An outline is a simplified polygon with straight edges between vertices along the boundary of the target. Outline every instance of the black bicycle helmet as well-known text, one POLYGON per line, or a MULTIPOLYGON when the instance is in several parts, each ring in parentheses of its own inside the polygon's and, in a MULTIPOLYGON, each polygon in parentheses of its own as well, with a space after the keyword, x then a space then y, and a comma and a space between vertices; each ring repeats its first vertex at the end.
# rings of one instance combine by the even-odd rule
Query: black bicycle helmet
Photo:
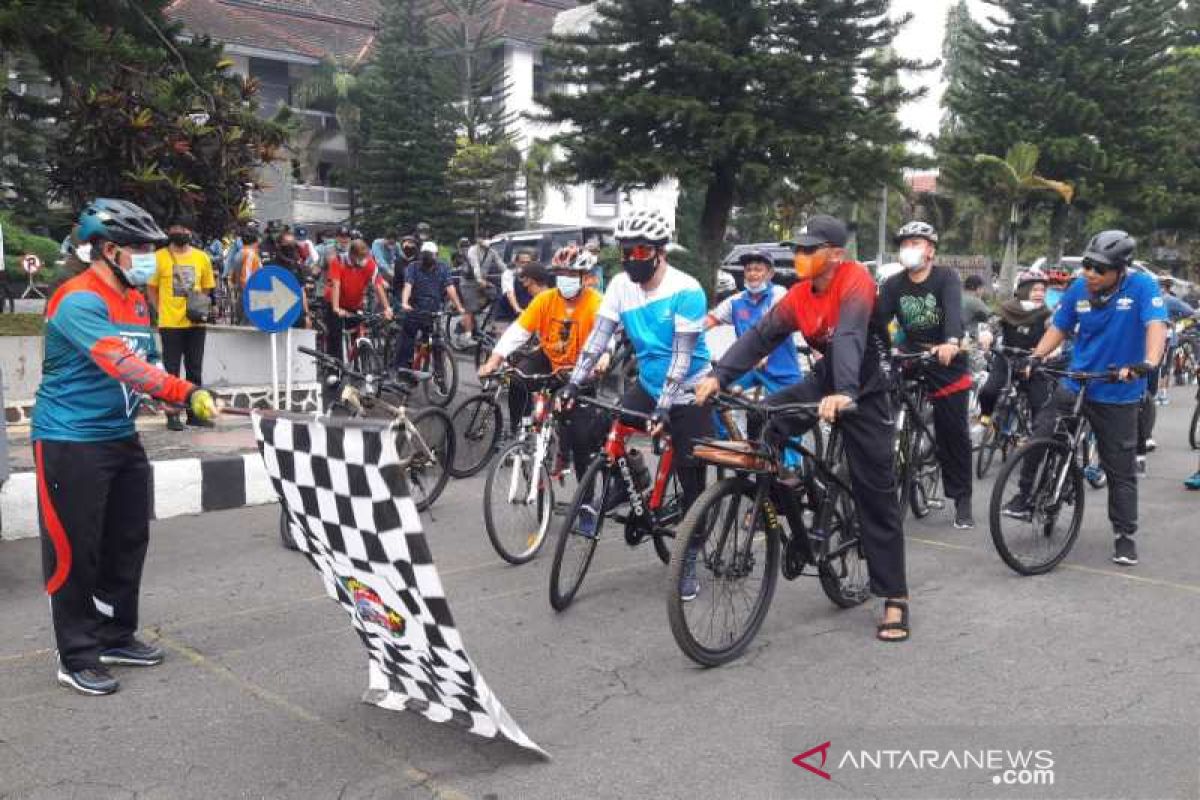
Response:
POLYGON ((119 245, 162 244, 167 240, 167 236, 149 213, 139 206, 128 201, 106 198, 97 198, 86 205, 80 215, 78 222, 78 239, 82 242, 89 242, 95 239, 107 240, 119 245))
POLYGON ((1136 247, 1136 240, 1127 232, 1119 230, 1109 230, 1098 233, 1090 240, 1083 254, 1084 261, 1091 261, 1109 268, 1125 268, 1131 264, 1136 247))

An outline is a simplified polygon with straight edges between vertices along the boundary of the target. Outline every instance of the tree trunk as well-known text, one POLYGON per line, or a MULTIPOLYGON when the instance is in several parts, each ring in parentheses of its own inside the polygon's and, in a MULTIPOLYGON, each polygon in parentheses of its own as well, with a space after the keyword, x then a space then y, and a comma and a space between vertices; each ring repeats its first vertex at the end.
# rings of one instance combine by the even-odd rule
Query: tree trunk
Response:
POLYGON ((1053 208, 1049 223, 1049 241, 1047 254, 1048 262, 1054 265, 1060 264, 1063 256, 1069 218, 1070 206, 1064 202, 1058 201, 1053 208))
POLYGON ((1011 206, 1009 224, 1006 231, 1005 249, 1001 268, 1000 285, 1001 297, 1008 297, 1014 292, 1018 262, 1019 243, 1018 238, 1018 227, 1020 219, 1020 206, 1015 201, 1011 206))
POLYGON ((734 170, 731 166, 719 164, 714 166, 713 172, 707 186, 700 221, 699 244, 696 262, 699 267, 699 274, 694 276, 711 296, 715 282, 717 270, 724 255, 726 231, 735 199, 736 180, 734 170))

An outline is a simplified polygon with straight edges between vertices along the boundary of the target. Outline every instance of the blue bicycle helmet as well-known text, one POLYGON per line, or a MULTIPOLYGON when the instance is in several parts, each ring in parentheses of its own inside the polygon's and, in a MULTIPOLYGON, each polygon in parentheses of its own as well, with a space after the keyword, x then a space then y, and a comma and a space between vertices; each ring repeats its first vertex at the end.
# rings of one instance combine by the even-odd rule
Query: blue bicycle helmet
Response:
POLYGON ((119 245, 158 244, 165 242, 168 238, 151 215, 139 206, 128 201, 106 198, 97 198, 86 205, 80 215, 78 222, 78 241, 89 242, 95 239, 107 240, 119 245))

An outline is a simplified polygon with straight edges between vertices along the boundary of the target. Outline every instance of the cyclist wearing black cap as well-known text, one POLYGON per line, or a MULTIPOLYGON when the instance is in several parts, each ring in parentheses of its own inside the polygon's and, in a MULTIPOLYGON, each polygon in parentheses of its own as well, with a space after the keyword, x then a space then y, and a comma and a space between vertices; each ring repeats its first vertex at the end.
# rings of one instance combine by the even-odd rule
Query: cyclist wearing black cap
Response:
POLYGON ((905 269, 889 278, 881 287, 878 314, 884 328, 895 319, 903 335, 902 351, 912 353, 932 350, 938 362, 921 367, 930 383, 936 449, 946 495, 955 502, 954 528, 973 529, 971 447, 969 421, 969 397, 973 381, 965 352, 959 347, 964 334, 961 280, 954 269, 933 265, 939 234, 927 223, 914 221, 903 226, 895 236, 899 261, 905 269))
MULTIPOLYGON (((1138 559, 1133 537, 1137 529, 1138 505, 1135 452, 1137 443, 1139 403, 1146 391, 1146 375, 1154 371, 1162 360, 1167 337, 1165 305, 1153 276, 1130 269, 1137 241, 1123 230, 1099 232, 1089 243, 1083 257, 1083 275, 1072 282, 1062 296, 1051 325, 1033 352, 1034 363, 1048 357, 1075 331, 1070 370, 1085 372, 1103 372, 1118 366, 1121 382, 1089 384, 1083 408, 1096 436, 1101 463, 1108 480, 1108 513, 1115 537, 1113 562, 1126 566, 1137 565, 1138 559)), ((1070 412, 1080 387, 1076 381, 1063 380, 1052 401, 1035 417, 1034 437, 1052 436, 1059 415, 1070 412)), ((1019 480, 1019 493, 1003 506, 1002 514, 1019 519, 1030 519, 1033 511, 1029 497, 1039 460, 1027 458, 1019 480)))

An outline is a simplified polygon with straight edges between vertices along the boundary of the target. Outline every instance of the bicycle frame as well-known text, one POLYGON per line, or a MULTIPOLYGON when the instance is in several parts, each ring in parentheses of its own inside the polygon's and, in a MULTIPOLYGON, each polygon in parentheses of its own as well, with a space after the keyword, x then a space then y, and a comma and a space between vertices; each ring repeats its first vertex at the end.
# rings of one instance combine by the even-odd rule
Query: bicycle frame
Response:
MULTIPOLYGON (((534 436, 534 452, 531 477, 525 505, 533 505, 536 501, 541 477, 540 473, 545 467, 555 430, 552 418, 551 407, 551 391, 547 388, 542 388, 535 393, 533 412, 531 417, 534 436)), ((518 470, 513 470, 510 479, 510 484, 507 497, 510 503, 516 503, 520 476, 518 470)))
POLYGON ((646 434, 643 428, 627 425, 617 418, 610 428, 603 450, 610 466, 621 476, 628 492, 631 512, 637 519, 654 521, 661 507, 671 473, 673 462, 673 449, 668 439, 663 445, 649 501, 644 502, 628 463, 626 444, 631 436, 646 434))

